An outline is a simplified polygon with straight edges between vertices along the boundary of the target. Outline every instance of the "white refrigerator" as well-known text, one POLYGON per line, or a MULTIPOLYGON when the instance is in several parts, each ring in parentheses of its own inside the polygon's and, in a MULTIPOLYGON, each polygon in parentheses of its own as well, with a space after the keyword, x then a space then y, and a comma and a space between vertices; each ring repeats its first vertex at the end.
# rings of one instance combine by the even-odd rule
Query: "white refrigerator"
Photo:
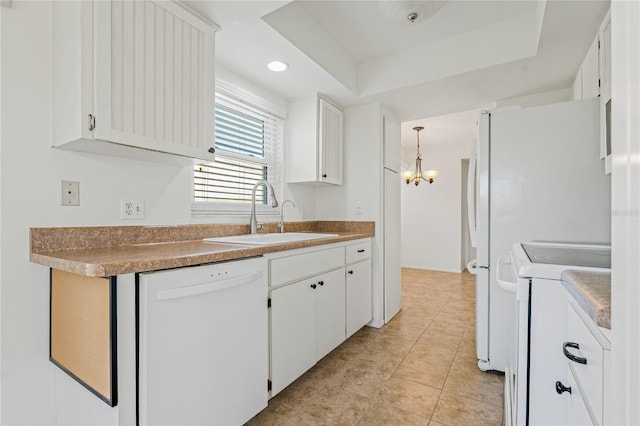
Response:
POLYGON ((480 114, 478 126, 478 142, 471 161, 476 167, 470 167, 472 186, 476 192, 471 197, 469 219, 473 242, 477 248, 476 273, 476 336, 479 369, 504 371, 508 360, 508 326, 513 320, 514 295, 498 288, 494 269, 499 257, 508 255, 513 244, 523 240, 610 243, 610 176, 605 174, 599 151, 599 98, 526 108, 498 109, 480 114))

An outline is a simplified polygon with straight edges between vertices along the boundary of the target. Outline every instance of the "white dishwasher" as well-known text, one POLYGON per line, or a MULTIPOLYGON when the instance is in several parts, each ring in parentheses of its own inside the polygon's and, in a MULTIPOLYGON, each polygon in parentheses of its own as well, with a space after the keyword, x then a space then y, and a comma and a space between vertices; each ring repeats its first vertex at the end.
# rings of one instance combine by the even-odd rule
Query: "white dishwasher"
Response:
POLYGON ((137 287, 138 305, 138 424, 143 425, 241 425, 267 406, 268 354, 267 263, 262 257, 253 259, 139 274, 137 287))

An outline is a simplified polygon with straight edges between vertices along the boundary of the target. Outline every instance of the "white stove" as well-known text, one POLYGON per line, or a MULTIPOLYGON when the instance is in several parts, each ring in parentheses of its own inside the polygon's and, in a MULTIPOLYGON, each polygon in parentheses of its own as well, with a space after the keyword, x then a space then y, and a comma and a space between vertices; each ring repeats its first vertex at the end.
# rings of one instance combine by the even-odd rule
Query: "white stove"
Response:
POLYGON ((553 279, 560 280, 560 276, 563 271, 569 269, 602 271, 604 269, 609 269, 611 264, 611 245, 540 242, 527 242, 516 244, 512 247, 512 259, 515 263, 517 275, 520 277, 553 279))
POLYGON ((507 320, 510 324, 509 364, 505 371, 505 424, 510 425, 541 424, 565 424, 564 400, 554 390, 555 381, 565 378, 566 369, 561 350, 562 344, 566 339, 567 307, 567 294, 560 282, 562 272, 566 270, 597 271, 601 272, 610 271, 611 257, 611 245, 550 242, 534 242, 514 243, 509 257, 501 258, 498 263, 497 278, 499 286, 504 290, 515 294, 514 309, 507 320), (511 263, 509 270, 502 266, 511 263), (511 276, 505 279, 505 272, 511 276))

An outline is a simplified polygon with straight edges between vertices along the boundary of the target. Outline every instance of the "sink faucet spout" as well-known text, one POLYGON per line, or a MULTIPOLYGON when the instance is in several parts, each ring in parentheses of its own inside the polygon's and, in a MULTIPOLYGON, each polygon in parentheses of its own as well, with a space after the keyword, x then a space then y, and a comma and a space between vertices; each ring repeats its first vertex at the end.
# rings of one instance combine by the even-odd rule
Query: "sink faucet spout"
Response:
POLYGON ((259 186, 264 186, 266 191, 267 187, 271 197, 271 207, 274 208, 278 207, 278 203, 273 186, 268 182, 263 180, 255 183, 252 189, 252 195, 251 200, 252 204, 250 220, 250 230, 251 234, 256 234, 258 229, 262 228, 262 224, 257 224, 256 209, 256 201, 255 197, 256 191, 259 186))
POLYGON ((296 207, 295 203, 291 200, 285 200, 281 205, 280 220, 278 224, 280 229, 280 233, 284 233, 284 219, 283 221, 284 215, 284 207, 286 203, 291 203, 293 207, 296 207))

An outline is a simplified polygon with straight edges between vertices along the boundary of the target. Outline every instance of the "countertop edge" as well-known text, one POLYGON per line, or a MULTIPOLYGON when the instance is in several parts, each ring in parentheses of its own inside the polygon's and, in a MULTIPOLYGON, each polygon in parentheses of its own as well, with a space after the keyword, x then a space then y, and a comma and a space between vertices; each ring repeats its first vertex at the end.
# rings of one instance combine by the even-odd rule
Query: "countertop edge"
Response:
POLYGON ((611 294, 610 273, 600 272, 592 272, 567 270, 562 273, 562 284, 577 303, 593 321, 599 327, 607 330, 611 330, 611 294))
POLYGON ((272 253, 349 241, 373 237, 371 233, 343 233, 335 237, 257 246, 251 245, 210 243, 199 240, 181 241, 113 247, 102 249, 93 249, 34 251, 30 252, 30 261, 34 263, 68 272, 91 277, 103 277, 168 269, 247 258, 272 253), (100 259, 101 251, 109 250, 109 256, 105 255, 103 260, 100 259), (145 258, 134 258, 143 254, 145 258), (135 252, 136 256, 126 254, 135 252), (118 258, 118 252, 123 254, 118 258), (162 252, 165 248, 168 252, 162 252))

